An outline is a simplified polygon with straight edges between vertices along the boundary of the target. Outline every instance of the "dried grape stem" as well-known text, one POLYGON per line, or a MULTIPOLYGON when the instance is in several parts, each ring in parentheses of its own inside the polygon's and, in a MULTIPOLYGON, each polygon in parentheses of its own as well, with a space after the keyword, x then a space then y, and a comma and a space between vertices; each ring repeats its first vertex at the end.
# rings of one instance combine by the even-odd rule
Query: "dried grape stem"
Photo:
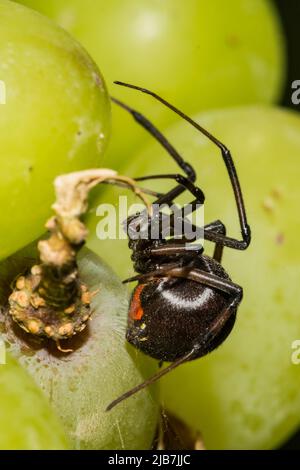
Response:
POLYGON ((49 337, 56 341, 69 338, 84 329, 91 314, 90 304, 92 295, 84 284, 79 279, 78 268, 76 259, 78 250, 82 247, 86 240, 88 232, 81 218, 86 212, 88 207, 88 195, 92 188, 101 183, 105 182, 126 185, 139 196, 150 212, 151 208, 141 189, 137 187, 135 181, 127 177, 119 175, 114 171, 109 169, 92 169, 59 176, 55 181, 56 203, 52 206, 56 214, 47 222, 46 227, 50 233, 49 239, 38 242, 41 263, 33 267, 29 275, 19 277, 16 282, 14 290, 9 299, 9 312, 14 320, 26 331, 35 335, 49 337))

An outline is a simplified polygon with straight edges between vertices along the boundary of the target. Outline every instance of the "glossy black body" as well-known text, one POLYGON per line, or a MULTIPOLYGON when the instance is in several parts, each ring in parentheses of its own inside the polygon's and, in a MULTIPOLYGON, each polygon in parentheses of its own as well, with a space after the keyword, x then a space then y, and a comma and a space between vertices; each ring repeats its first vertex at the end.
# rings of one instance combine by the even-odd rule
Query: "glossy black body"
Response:
MULTIPOLYGON (((191 360, 207 354, 221 344, 232 330, 236 316, 236 308, 221 330, 211 342, 205 341, 205 336, 221 311, 226 310, 231 302, 229 295, 188 279, 168 278, 157 278, 150 281, 135 288, 132 295, 133 300, 138 294, 140 306, 144 315, 139 319, 133 319, 134 312, 129 316, 126 337, 131 344, 151 357, 168 362, 172 362, 188 354, 192 346, 197 344, 201 345, 191 360)), ((200 256, 189 262, 190 266, 213 273, 229 281, 229 277, 220 264, 207 256, 200 256)), ((185 259, 177 260, 180 264, 184 264, 185 259)), ((133 306, 131 302, 131 311, 133 306)))

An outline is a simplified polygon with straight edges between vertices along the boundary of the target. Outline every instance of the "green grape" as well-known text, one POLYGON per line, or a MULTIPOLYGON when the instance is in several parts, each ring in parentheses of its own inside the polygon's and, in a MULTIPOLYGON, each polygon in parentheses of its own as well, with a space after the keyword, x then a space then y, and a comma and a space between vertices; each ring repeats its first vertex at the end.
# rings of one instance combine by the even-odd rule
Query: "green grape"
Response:
MULTIPOLYGON (((150 449, 156 429, 158 410, 158 402, 154 389, 149 389, 125 401, 109 412, 104 411, 109 403, 153 373, 155 369, 155 362, 138 353, 126 344, 125 335, 127 312, 127 291, 108 267, 94 254, 87 249, 83 249, 79 257, 79 270, 82 282, 86 284, 94 295, 92 303, 93 314, 86 330, 76 336, 66 345, 62 343, 61 347, 74 349, 68 354, 60 352, 54 343, 48 348, 40 345, 26 333, 17 328, 9 331, 6 335, 10 351, 30 373, 49 399, 53 409, 62 422, 73 449, 150 449)), ((0 264, 1 281, 0 301, 3 303, 12 279, 28 265, 28 259, 36 254, 30 246, 0 264)))
POLYGON ((1 425, 0 434, 0 450, 47 450, 51 449, 62 450, 68 448, 66 438, 63 432, 61 424, 55 416, 46 399, 28 374, 7 354, 6 357, 6 363, 0 366, 0 421, 1 425))
MULTIPOLYGON (((197 115, 195 119, 225 143, 232 152, 243 189, 247 211, 253 235, 251 246, 244 253, 225 248, 223 264, 234 281, 243 287, 244 295, 234 330, 221 347, 206 357, 180 367, 162 381, 162 403, 175 414, 202 432, 206 446, 210 449, 263 449, 275 447, 288 437, 300 424, 300 392, 299 387, 300 367, 291 362, 293 340, 300 339, 299 303, 298 286, 300 271, 300 254, 298 246, 299 220, 298 214, 299 196, 300 117, 296 114, 282 109, 262 106, 215 111, 197 115)), ((227 174, 218 149, 194 129, 181 121, 164 133, 188 161, 195 166, 198 175, 197 182, 206 194, 205 224, 220 218, 226 225, 229 236, 241 237, 235 205, 227 174)), ((154 143, 132 159, 125 172, 131 176, 178 172, 177 167, 166 153, 154 143)), ((94 233, 97 220, 91 219, 91 246, 101 252, 114 268, 125 277, 132 273, 126 242, 97 240, 94 233)), ((148 188, 165 191, 174 183, 148 181, 148 188)), ((116 190, 102 194, 105 202, 114 200, 116 190)), ((212 248, 207 241, 205 251, 211 254, 212 248)))
POLYGON ((6 104, 0 104, 0 132, 1 148, 0 177, 0 204, 1 210, 0 233, 0 258, 7 256, 33 240, 42 233, 44 223, 50 213, 50 205, 54 198, 52 181, 57 174, 100 165, 101 156, 104 150, 109 131, 110 106, 104 82, 98 68, 80 45, 65 32, 49 20, 36 12, 10 1, 0 0, 0 80, 6 95, 6 104))
MULTIPOLYGON (((285 73, 284 54, 284 41, 277 15, 271 0, 232 0, 228 3, 221 0, 125 0, 22 0, 23 3, 49 16, 79 39, 103 69, 110 87, 114 80, 122 80, 152 89, 183 107, 187 112, 192 113, 200 110, 239 104, 275 102, 279 98, 285 73)), ((109 164, 119 168, 131 157, 134 150, 146 140, 145 135, 125 114, 113 106, 113 136, 107 158, 109 164)), ((172 122, 173 115, 161 107, 155 107, 146 97, 111 86, 111 93, 148 115, 154 116, 156 124, 163 127, 172 122)))

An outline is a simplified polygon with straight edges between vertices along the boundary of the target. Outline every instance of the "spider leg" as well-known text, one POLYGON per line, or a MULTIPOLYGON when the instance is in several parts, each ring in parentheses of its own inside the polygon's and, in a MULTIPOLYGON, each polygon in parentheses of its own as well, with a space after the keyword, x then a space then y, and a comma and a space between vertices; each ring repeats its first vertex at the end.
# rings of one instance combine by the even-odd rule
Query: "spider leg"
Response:
MULTIPOLYGON (((185 162, 181 156, 173 146, 161 132, 143 115, 126 104, 115 98, 111 97, 111 100, 116 104, 131 114, 135 121, 140 125, 147 131, 156 139, 175 161, 179 166, 186 174, 190 181, 194 182, 196 179, 196 174, 193 167, 189 163, 185 162)), ((168 203, 177 197, 184 192, 184 188, 181 184, 161 197, 159 199, 159 204, 168 203)))
POLYGON ((196 181, 196 175, 194 170, 189 163, 185 161, 173 146, 163 134, 143 115, 126 104, 115 98, 111 97, 112 101, 119 106, 130 113, 137 123, 140 125, 152 135, 166 150, 172 157, 180 167, 186 174, 188 178, 192 181, 196 181))
POLYGON ((212 241, 221 243, 225 246, 235 249, 242 250, 246 249, 249 245, 251 240, 251 231, 247 221, 246 212, 242 193, 236 169, 229 149, 220 141, 204 128, 184 113, 156 94, 147 89, 133 85, 117 81, 116 84, 137 90, 153 97, 188 122, 218 147, 221 152, 222 157, 226 167, 233 191, 235 199, 238 215, 241 230, 242 240, 239 240, 232 238, 220 233, 218 234, 214 233, 212 241))
POLYGON ((194 348, 189 353, 175 361, 165 368, 161 370, 145 381, 141 383, 135 387, 126 392, 122 395, 110 403, 107 407, 105 411, 109 411, 121 402, 154 383, 162 377, 185 362, 192 358, 196 351, 194 348))
POLYGON ((203 248, 202 245, 192 245, 188 246, 180 243, 173 243, 175 242, 165 245, 148 249, 147 254, 148 252, 150 256, 166 256, 183 255, 191 253, 191 254, 196 255, 194 254, 199 255, 203 252, 203 248))
POLYGON ((157 277, 173 277, 180 278, 189 279, 212 288, 214 288, 230 295, 239 297, 240 302, 242 298, 242 288, 236 284, 226 279, 221 278, 213 273, 209 273, 205 271, 188 267, 168 268, 161 267, 163 268, 144 274, 139 274, 124 281, 123 282, 125 283, 137 281, 145 281, 153 279, 157 277))
MULTIPOLYGON (((186 227, 188 226, 192 228, 196 228, 187 220, 186 215, 187 215, 197 209, 200 205, 204 204, 205 196, 201 189, 197 187, 194 183, 184 176, 180 174, 162 174, 158 175, 152 175, 136 178, 135 181, 142 181, 158 179, 170 179, 174 180, 186 190, 187 190, 197 199, 192 202, 193 208, 190 209, 185 206, 178 214, 180 220, 185 221, 186 227)), ((170 215, 170 225, 169 223, 170 232, 174 229, 175 219, 174 213, 170 215)), ((132 229, 137 225, 138 220, 134 217, 127 219, 128 224, 129 223, 133 222, 132 229)), ((154 205, 160 206, 161 202, 164 198, 164 194, 163 196, 158 198, 153 204, 154 205)), ((169 199, 163 203, 170 206, 173 201, 169 199)), ((162 229, 160 227, 160 235, 162 229)))
MULTIPOLYGON (((136 178, 136 181, 144 181, 152 179, 169 179, 167 178, 175 179, 179 186, 165 194, 161 194, 157 193, 157 200, 153 203, 160 204, 165 204, 172 205, 174 199, 184 192, 185 189, 189 190, 197 199, 191 203, 189 212, 191 213, 198 207, 198 204, 203 204, 205 199, 203 192, 193 184, 196 178, 196 174, 194 170, 181 156, 173 146, 161 132, 144 116, 140 113, 121 101, 115 98, 111 98, 113 102, 127 111, 132 115, 136 122, 149 132, 167 151, 184 171, 188 177, 190 181, 186 178, 180 175, 153 175, 136 178)), ((217 242, 216 253, 216 260, 221 259, 223 249, 221 249, 221 243, 217 242)), ((211 229, 208 235, 210 241, 215 241, 211 239, 211 229)), ((225 235, 226 231, 219 231, 218 233, 225 235)), ((174 224, 174 218, 171 222, 171 229, 174 224)), ((195 227, 191 224, 191 228, 195 231, 195 227)), ((185 217, 189 213, 185 210, 185 217)))
MULTIPOLYGON (((177 254, 194 253, 201 254, 203 251, 203 246, 195 244, 191 246, 191 241, 197 241, 197 235, 193 240, 188 240, 184 237, 179 240, 176 240, 176 244, 173 240, 168 241, 166 245, 159 247, 150 248, 148 251, 150 256, 171 256, 177 254), (185 242, 188 245, 184 245, 185 242)), ((217 220, 205 226, 204 231, 226 234, 226 227, 221 221, 217 220)), ((224 245, 217 242, 214 250, 213 259, 220 263, 221 263, 223 253, 224 245)))
MULTIPOLYGON (((151 175, 140 177, 135 178, 135 181, 142 181, 158 179, 173 179, 191 193, 195 197, 198 204, 203 204, 205 200, 205 196, 202 190, 198 187, 190 180, 184 176, 180 174, 160 174, 158 175, 151 175)), ((156 204, 160 204, 160 200, 166 195, 164 195, 155 202, 156 204)))
MULTIPOLYGON (((144 188, 136 186, 137 188, 145 194, 153 196, 157 198, 161 197, 165 194, 146 188, 144 188)), ((128 186, 126 183, 119 181, 117 181, 113 183, 115 186, 128 188, 128 186)), ((105 181, 101 184, 112 184, 112 183, 108 181, 105 181)))
MULTIPOLYGON (((203 238, 208 240, 214 242, 214 233, 219 234, 226 235, 226 228, 224 224, 219 220, 217 220, 208 224, 203 227, 203 238)), ((177 215, 189 223, 192 231, 197 233, 197 227, 191 222, 186 217, 195 211, 199 208, 199 200, 197 199, 192 201, 182 209, 180 214, 177 215)), ((224 244, 218 240, 215 241, 216 245, 213 257, 216 261, 221 262, 224 246, 224 244)), ((180 242, 190 243, 197 240, 198 237, 188 239, 183 236, 180 242)), ((174 216, 171 215, 170 225, 171 229, 174 227, 174 216)))
POLYGON ((210 232, 212 231, 213 232, 223 233, 226 232, 226 228, 222 221, 218 220, 216 220, 204 226, 205 230, 206 230, 210 232))
MULTIPOLYGON (((218 220, 209 224, 204 227, 204 236, 205 238, 205 233, 209 232, 214 233, 221 233, 222 235, 226 235, 226 228, 224 224, 220 221, 218 220)), ((225 246, 221 243, 216 242, 216 245, 214 250, 213 259, 220 263, 221 264, 224 247, 225 246)))

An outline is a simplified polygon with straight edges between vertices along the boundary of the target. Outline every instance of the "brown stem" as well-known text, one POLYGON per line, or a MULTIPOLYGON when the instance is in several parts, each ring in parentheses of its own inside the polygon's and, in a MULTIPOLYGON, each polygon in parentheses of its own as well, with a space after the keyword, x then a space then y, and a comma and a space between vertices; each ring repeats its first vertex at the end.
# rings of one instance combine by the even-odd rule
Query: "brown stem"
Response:
POLYGON ((111 169, 92 169, 59 176, 55 181, 56 203, 52 206, 56 215, 47 222, 46 226, 50 233, 49 239, 38 242, 38 248, 40 255, 40 264, 33 267, 29 275, 19 277, 16 282, 14 290, 9 299, 10 308, 9 312, 14 320, 25 330, 31 334, 50 337, 56 341, 68 338, 84 329, 91 314, 90 304, 92 295, 84 284, 80 281, 76 259, 78 251, 85 243, 88 232, 80 218, 86 213, 88 206, 88 196, 91 189, 103 182, 125 185, 135 192, 142 200, 151 212, 151 208, 142 191, 131 178, 119 175, 111 169))

